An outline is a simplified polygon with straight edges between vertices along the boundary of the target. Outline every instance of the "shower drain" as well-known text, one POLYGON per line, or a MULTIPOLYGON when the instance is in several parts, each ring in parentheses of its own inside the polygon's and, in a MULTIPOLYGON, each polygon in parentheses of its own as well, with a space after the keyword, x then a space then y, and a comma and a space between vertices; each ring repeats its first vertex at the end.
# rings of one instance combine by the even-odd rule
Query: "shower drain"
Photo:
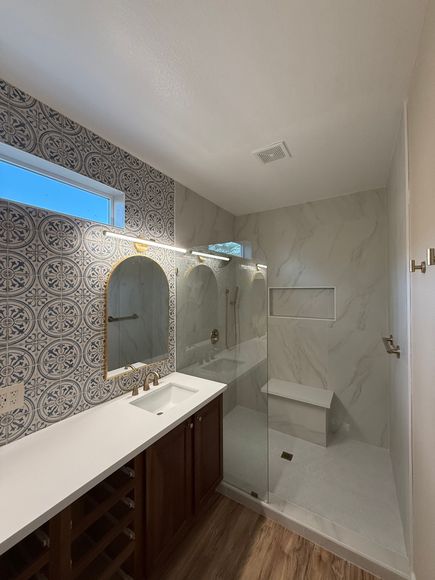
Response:
POLYGON ((293 458, 293 454, 285 451, 282 451, 281 455, 281 459, 282 458, 286 460, 291 461, 293 458))

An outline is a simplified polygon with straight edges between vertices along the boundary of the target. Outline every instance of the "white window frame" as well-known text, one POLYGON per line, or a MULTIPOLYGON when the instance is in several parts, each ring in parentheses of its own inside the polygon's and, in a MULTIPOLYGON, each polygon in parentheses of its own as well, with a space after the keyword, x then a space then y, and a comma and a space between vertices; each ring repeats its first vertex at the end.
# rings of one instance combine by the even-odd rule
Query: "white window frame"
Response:
MULTIPOLYGON (((108 225, 123 228, 125 220, 125 194, 121 191, 106 185, 98 181, 82 175, 76 172, 6 144, 0 142, 0 160, 71 186, 105 198, 110 201, 110 220, 108 225)), ((64 213, 50 208, 46 208, 30 203, 30 205, 58 213, 64 213)), ((72 216, 81 219, 91 219, 78 216, 72 216)))

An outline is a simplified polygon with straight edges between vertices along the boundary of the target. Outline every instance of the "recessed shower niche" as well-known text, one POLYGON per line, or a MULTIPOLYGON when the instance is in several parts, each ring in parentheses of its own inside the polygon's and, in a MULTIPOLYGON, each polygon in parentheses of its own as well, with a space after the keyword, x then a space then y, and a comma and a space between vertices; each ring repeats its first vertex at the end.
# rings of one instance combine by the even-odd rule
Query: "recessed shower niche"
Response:
POLYGON ((269 315, 274 316, 294 318, 303 318, 327 320, 335 320, 336 314, 335 287, 269 287, 269 315))

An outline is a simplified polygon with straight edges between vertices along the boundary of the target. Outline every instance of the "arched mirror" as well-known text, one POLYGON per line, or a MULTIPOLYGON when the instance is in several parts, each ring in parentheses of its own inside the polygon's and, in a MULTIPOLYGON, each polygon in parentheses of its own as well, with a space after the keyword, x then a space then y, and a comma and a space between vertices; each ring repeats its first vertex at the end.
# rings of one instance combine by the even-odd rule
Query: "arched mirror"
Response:
POLYGON ((107 285, 106 300, 106 377, 128 370, 129 366, 138 363, 150 364, 168 357, 169 297, 169 288, 167 278, 161 267, 153 260, 144 256, 133 256, 122 261, 112 271, 107 285))

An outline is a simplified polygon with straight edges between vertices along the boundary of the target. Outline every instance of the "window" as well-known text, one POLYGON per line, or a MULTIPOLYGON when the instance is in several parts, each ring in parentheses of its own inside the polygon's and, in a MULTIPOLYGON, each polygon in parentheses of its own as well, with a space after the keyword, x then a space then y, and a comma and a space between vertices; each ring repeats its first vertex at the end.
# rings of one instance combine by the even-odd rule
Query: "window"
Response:
POLYGON ((208 247, 209 250, 224 254, 243 257, 243 245, 239 243, 235 242, 227 242, 223 243, 219 243, 210 245, 208 247))
POLYGON ((59 213, 119 227, 124 227, 124 211, 125 197, 123 193, 99 182, 7 145, 0 144, 0 197, 12 201, 38 207, 59 213))

